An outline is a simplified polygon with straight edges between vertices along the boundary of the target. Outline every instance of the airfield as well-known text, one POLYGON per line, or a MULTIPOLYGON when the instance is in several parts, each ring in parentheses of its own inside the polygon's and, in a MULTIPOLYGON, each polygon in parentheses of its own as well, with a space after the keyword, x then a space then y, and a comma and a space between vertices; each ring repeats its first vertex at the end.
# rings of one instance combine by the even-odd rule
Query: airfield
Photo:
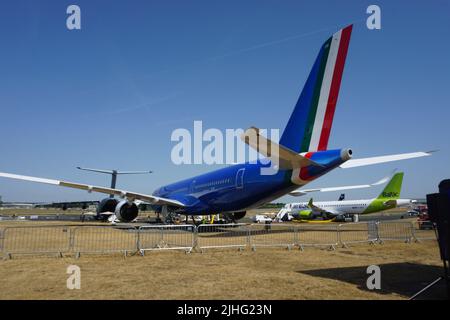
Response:
MULTIPOLYGON (((442 268, 437 243, 434 239, 419 242, 387 241, 382 244, 359 243, 345 247, 337 246, 334 251, 324 247, 308 247, 303 250, 267 247, 255 250, 228 248, 209 250, 187 254, 183 251, 172 250, 147 252, 144 256, 134 253, 126 255, 115 253, 82 255, 78 258, 71 255, 55 256, 34 256, 20 255, 0 261, 0 299, 238 299, 406 299, 442 274, 442 268), (366 286, 367 275, 366 270, 369 265, 380 265, 382 275, 381 290, 368 290, 366 286), (81 290, 70 290, 66 288, 67 275, 66 270, 69 265, 78 265, 81 269, 81 290)), ((2 220, 0 228, 19 226, 80 225, 80 221, 2 220)), ((407 216, 404 211, 393 210, 375 215, 369 215, 363 218, 405 222, 416 220, 407 216)), ((18 208, 13 214, 17 217, 37 213, 18 208)), ((423 298, 440 298, 439 286, 423 298)), ((79 217, 80 211, 62 212, 58 218, 69 216, 79 217)), ((151 218, 151 213, 146 212, 140 216, 141 220, 151 218)), ((268 211, 263 209, 250 212, 249 218, 253 215, 268 211)), ((85 225, 105 225, 97 222, 84 221, 85 225)), ((43 210, 39 214, 50 215, 56 213, 43 210)), ((0 213, 6 215, 6 209, 0 213)))
POLYGON ((138 256, 124 257, 120 255, 94 256, 84 256, 79 259, 69 258, 17 258, 0 262, 0 272, 3 276, 0 282, 0 299, 186 299, 402 299, 406 299, 442 274, 442 269, 437 246, 435 242, 409 244, 403 243, 386 243, 382 245, 360 245, 346 249, 340 248, 334 251, 312 248, 304 251, 267 248, 256 252, 233 250, 186 254, 181 252, 153 252, 142 257, 138 256), (381 290, 368 291, 365 284, 367 278, 366 267, 373 264, 379 265, 382 273, 381 290), (66 285, 66 267, 73 264, 81 267, 81 290, 67 290, 66 285))
MULTIPOLYGON (((80 222, 82 214, 85 214, 85 221, 96 222, 92 217, 95 210, 70 209, 64 210, 56 208, 32 208, 28 209, 18 208, 2 208, 0 211, 0 226, 3 222, 3 226, 7 222, 21 221, 28 220, 26 221, 44 222, 64 221, 71 222, 80 222)), ((360 221, 370 221, 374 220, 378 221, 391 220, 397 220, 408 217, 404 209, 392 209, 381 212, 365 215, 360 215, 360 221)), ((255 215, 267 214, 274 216, 280 209, 254 209, 249 211, 243 219, 239 220, 239 222, 250 223, 255 215)), ((153 223, 156 217, 153 211, 140 211, 137 219, 138 223, 153 223)))

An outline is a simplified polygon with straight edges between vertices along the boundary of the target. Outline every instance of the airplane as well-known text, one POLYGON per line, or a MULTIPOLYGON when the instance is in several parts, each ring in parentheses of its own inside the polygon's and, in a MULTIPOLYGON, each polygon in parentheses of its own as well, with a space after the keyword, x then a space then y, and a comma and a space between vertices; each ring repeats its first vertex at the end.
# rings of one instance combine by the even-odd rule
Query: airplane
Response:
POLYGON ((358 215, 384 211, 392 208, 409 206, 413 203, 413 199, 399 199, 404 173, 400 172, 394 175, 378 197, 373 199, 350 200, 327 201, 314 203, 312 197, 309 202, 295 203, 290 203, 285 205, 276 216, 276 220, 280 221, 297 220, 330 219, 339 217, 341 221, 343 216, 351 215, 354 221, 358 221, 358 215))
MULTIPOLYGON (((29 206, 36 208, 59 208, 65 211, 71 208, 80 208, 84 210, 91 206, 96 206, 97 211, 102 208, 105 208, 105 203, 111 203, 112 194, 110 197, 101 200, 83 201, 48 202, 42 203, 34 203, 29 206)), ((105 169, 98 169, 79 167, 75 167, 80 170, 99 173, 111 175, 111 179, 110 188, 114 189, 116 188, 117 178, 118 175, 143 174, 148 174, 153 172, 151 171, 120 171, 115 169, 111 170, 105 169)), ((102 213, 98 211, 95 216, 100 220, 106 221, 114 212, 106 211, 102 213)), ((115 206, 110 210, 114 211, 115 206)), ((116 202, 113 199, 112 202, 116 202)))
POLYGON ((136 201, 141 201, 151 204, 157 213, 163 216, 168 221, 176 214, 190 216, 210 214, 221 214, 234 221, 243 218, 248 210, 262 205, 296 190, 301 187, 337 168, 351 168, 419 157, 430 156, 430 152, 416 152, 356 159, 352 159, 353 151, 349 148, 327 150, 327 148, 353 25, 349 25, 329 37, 321 47, 297 102, 278 143, 266 139, 256 127, 249 127, 241 137, 244 142, 265 156, 264 161, 248 162, 232 165, 207 173, 160 187, 151 194, 146 194, 113 188, 6 173, 0 173, 0 177, 29 181, 72 188, 118 196, 120 199, 112 198, 98 212, 113 211, 117 220, 125 222, 133 221, 138 215, 139 210, 136 201), (271 169, 277 173, 269 175, 261 174, 261 169, 271 169), (256 143, 254 139, 247 139, 252 134, 257 136, 256 143))

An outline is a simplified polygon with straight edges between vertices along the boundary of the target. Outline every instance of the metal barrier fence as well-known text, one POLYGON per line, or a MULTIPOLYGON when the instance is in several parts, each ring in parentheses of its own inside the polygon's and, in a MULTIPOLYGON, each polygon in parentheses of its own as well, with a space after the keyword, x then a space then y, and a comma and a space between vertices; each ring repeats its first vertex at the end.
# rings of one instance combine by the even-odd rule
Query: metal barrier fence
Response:
POLYGON ((369 243, 373 244, 378 241, 378 226, 377 222, 360 222, 358 223, 339 224, 338 229, 339 243, 343 246, 347 248, 349 244, 364 243, 369 243))
POLYGON ((380 222, 377 224, 378 236, 378 242, 382 243, 382 242, 390 240, 395 240, 407 242, 411 242, 413 238, 412 224, 408 222, 380 222))
POLYGON ((34 253, 51 254, 61 254, 69 251, 70 247, 71 228, 64 226, 38 226, 34 227, 8 227, 3 230, 2 250, 5 255, 18 254, 30 254, 34 253))
POLYGON ((416 242, 419 242, 423 240, 435 240, 437 239, 435 230, 434 229, 432 225, 428 223, 428 224, 424 223, 422 224, 416 221, 412 223, 412 229, 413 237, 416 242))
POLYGON ((251 248, 255 251, 257 247, 285 247, 289 249, 293 247, 298 244, 297 237, 297 230, 296 226, 292 225, 272 224, 254 224, 246 227, 248 230, 249 241, 248 242, 251 248))
POLYGON ((154 250, 181 249, 190 252, 195 245, 194 240, 195 230, 195 226, 191 225, 158 225, 156 226, 141 226, 137 232, 138 238, 136 247, 143 255, 146 250, 154 250))
POLYGON ((300 225, 296 228, 297 230, 298 238, 297 242, 299 247, 303 250, 305 246, 328 247, 334 249, 339 243, 338 227, 335 225, 306 225, 300 225))
POLYGON ((205 224, 203 225, 199 225, 196 230, 195 247, 201 250, 212 248, 234 248, 243 249, 249 244, 249 231, 246 224, 225 224, 211 225, 205 224))
POLYGON ((83 226, 73 228, 73 237, 71 240, 71 251, 79 255, 82 253, 97 253, 120 252, 124 252, 124 253, 136 251, 137 245, 137 230, 133 228, 131 229, 126 229, 112 228, 109 226, 83 226))
POLYGON ((315 246, 328 247, 333 249, 340 244, 346 248, 349 244, 382 242, 392 240, 408 242, 437 239, 433 230, 425 230, 416 223, 404 222, 362 222, 336 225, 332 224, 255 224, 183 225, 150 225, 137 228, 120 228, 108 226, 44 226, 12 227, 0 228, 0 251, 6 258, 14 254, 57 254, 70 253, 79 256, 84 253, 139 252, 143 255, 146 251, 159 250, 184 250, 188 253, 195 249, 201 250, 213 248, 236 248, 241 249, 250 248, 254 250, 258 247, 285 247, 290 249, 296 246, 302 249, 307 246, 315 246))

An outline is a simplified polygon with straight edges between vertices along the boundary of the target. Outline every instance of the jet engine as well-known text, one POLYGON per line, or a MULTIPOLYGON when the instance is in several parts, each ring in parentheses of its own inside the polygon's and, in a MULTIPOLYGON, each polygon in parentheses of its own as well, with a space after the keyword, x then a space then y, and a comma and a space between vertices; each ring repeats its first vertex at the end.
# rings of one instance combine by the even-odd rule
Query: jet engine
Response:
POLYGON ((117 205, 115 209, 115 214, 117 218, 121 221, 125 222, 129 222, 135 219, 138 215, 139 211, 138 207, 135 203, 127 201, 128 200, 121 200, 117 205))
POLYGON ((120 200, 113 198, 105 198, 98 204, 97 211, 97 217, 100 219, 106 220, 110 215, 115 214, 116 218, 120 221, 125 222, 129 222, 135 219, 138 215, 139 211, 138 206, 134 203, 130 203, 126 200, 120 200))
POLYGON ((119 201, 117 199, 111 198, 106 198, 101 201, 100 202, 97 207, 97 215, 99 216, 103 214, 104 213, 114 213, 117 205, 119 201))

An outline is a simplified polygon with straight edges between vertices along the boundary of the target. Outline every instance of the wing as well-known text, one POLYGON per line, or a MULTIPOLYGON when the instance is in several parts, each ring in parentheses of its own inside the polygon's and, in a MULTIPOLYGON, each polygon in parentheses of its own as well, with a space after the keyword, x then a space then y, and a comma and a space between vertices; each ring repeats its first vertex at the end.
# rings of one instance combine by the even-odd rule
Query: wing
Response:
POLYGON ((319 207, 315 205, 314 205, 312 197, 309 201, 307 206, 312 210, 315 212, 331 214, 339 214, 333 210, 326 210, 319 207))
POLYGON ((374 186, 380 185, 385 183, 391 178, 395 171, 395 169, 391 174, 385 177, 378 181, 371 184, 355 185, 348 186, 330 187, 321 188, 309 189, 301 189, 295 190, 289 193, 289 195, 294 196, 302 196, 308 194, 306 193, 319 192, 329 192, 347 190, 355 189, 368 188, 374 186))
POLYGON ((40 183, 60 186, 72 188, 77 189, 85 190, 89 192, 95 192, 118 196, 127 199, 131 201, 138 200, 144 201, 152 204, 159 205, 169 205, 179 207, 184 207, 185 205, 179 201, 165 198, 157 197, 150 195, 133 192, 122 190, 103 187, 94 186, 70 182, 34 177, 0 172, 0 177, 8 178, 12 179, 28 181, 40 183))
POLYGON ((434 151, 429 151, 427 152, 417 152, 400 154, 381 156, 372 157, 357 159, 351 159, 340 165, 341 168, 350 168, 370 165, 383 163, 402 160, 410 159, 419 157, 430 156, 434 151))
POLYGON ((313 200, 312 197, 309 201, 307 206, 311 209, 317 212, 323 213, 328 211, 321 209, 323 208, 318 207, 313 204, 313 200))

